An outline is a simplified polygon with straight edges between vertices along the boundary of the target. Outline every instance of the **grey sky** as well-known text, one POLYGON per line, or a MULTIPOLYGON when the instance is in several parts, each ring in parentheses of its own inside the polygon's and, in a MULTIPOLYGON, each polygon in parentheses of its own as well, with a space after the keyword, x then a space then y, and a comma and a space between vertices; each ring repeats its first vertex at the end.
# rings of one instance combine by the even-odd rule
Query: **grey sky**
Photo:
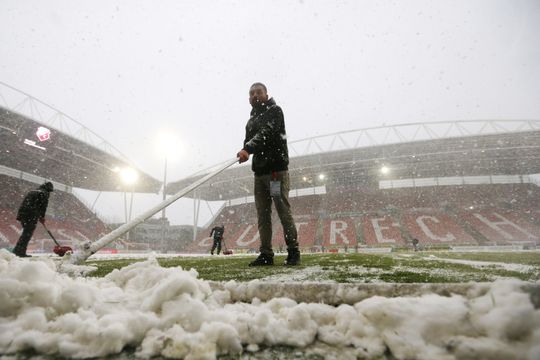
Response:
MULTIPOLYGON (((159 131, 166 130, 175 134, 184 146, 178 157, 170 162, 169 179, 175 180, 234 156, 241 145, 250 108, 247 99, 248 86, 255 81, 265 82, 271 93, 284 110, 289 140, 337 131, 385 124, 466 119, 540 119, 540 0, 434 1, 59 1, 0 0, 0 79, 62 110, 111 142, 146 172, 159 179, 163 177, 163 156, 157 152, 155 144, 159 131)), ((188 223, 189 213, 170 219, 174 223, 188 223)))

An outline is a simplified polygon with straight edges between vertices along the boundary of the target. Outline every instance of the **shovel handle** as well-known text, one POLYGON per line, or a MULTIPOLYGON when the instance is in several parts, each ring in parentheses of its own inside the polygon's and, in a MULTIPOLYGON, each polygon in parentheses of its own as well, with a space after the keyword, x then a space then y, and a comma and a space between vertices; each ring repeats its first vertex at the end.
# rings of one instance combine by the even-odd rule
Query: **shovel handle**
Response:
POLYGON ((42 224, 46 231, 57 246, 61 246, 60 245, 57 241, 53 235, 49 230, 43 222, 42 224))

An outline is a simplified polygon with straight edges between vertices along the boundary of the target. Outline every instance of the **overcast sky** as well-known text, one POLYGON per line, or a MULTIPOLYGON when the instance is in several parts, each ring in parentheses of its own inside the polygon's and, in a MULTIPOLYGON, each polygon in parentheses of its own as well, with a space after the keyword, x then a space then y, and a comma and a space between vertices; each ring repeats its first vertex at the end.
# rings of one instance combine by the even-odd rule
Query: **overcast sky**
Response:
MULTIPOLYGON (((426 121, 481 119, 540 119, 540 0, 434 1, 132 1, 48 1, 0 0, 0 80, 32 95, 68 114, 109 141, 144 171, 159 179, 163 178, 163 157, 156 149, 158 134, 163 131, 174 134, 182 145, 176 157, 169 161, 169 180, 178 180, 198 170, 233 157, 241 146, 249 113, 248 88, 255 81, 265 82, 271 94, 284 110, 288 136, 292 140, 343 130, 379 125, 426 121)), ((186 223, 191 215, 191 211, 172 219, 172 223, 186 223)))

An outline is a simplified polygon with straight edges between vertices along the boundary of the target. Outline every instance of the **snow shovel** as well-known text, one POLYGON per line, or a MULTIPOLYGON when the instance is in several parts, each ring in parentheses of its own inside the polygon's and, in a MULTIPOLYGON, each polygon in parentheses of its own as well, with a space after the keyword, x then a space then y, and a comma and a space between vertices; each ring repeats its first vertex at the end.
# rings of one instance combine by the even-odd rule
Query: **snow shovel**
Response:
POLYGON ((232 250, 230 250, 226 247, 225 242, 224 240, 223 242, 223 246, 224 248, 223 255, 231 255, 233 254, 232 250))
POLYGON ((42 224, 46 231, 54 242, 56 244, 53 249, 53 252, 61 257, 62 257, 68 252, 73 252, 72 248, 68 246, 61 246, 57 241, 53 235, 45 225, 43 222, 42 224))

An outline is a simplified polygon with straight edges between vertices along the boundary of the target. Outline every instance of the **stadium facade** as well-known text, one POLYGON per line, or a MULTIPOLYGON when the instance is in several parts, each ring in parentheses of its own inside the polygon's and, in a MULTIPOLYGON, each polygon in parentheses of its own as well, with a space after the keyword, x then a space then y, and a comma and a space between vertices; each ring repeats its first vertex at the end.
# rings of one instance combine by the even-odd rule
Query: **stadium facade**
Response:
MULTIPOLYGON (((500 246, 529 247, 538 245, 540 237, 539 198, 538 179, 532 175, 540 173, 540 121, 485 120, 420 123, 377 127, 337 133, 290 142, 291 202, 299 233, 299 241, 303 251, 357 251, 367 248, 382 248, 411 247, 413 239, 418 239, 420 247, 479 246, 500 246)), ((224 205, 207 227, 223 223, 226 228, 225 244, 232 250, 255 252, 258 247, 258 236, 252 190, 253 177, 249 165, 236 167, 226 171, 197 189, 193 195, 196 209, 201 201, 223 201, 224 205)), ((203 253, 211 246, 211 240, 204 233, 199 235, 188 250, 203 253)), ((212 170, 208 170, 167 186, 172 193, 212 170)), ((280 222, 274 219, 274 241, 277 249, 285 249, 280 222)))
MULTIPOLYGON (((479 246, 498 246, 531 247, 540 244, 540 192, 535 174, 540 174, 540 120, 475 120, 407 124, 376 127, 340 132, 289 142, 291 187, 290 197, 303 251, 359 251, 369 249, 410 247, 413 239, 418 239, 420 247, 479 246)), ((162 183, 138 169, 139 181, 129 186, 119 180, 119 168, 137 168, 113 146, 65 114, 2 83, 0 99, 7 103, 6 91, 14 92, 21 100, 14 105, 0 104, 0 182, 7 191, 2 192, 0 206, 0 240, 2 248, 12 246, 20 233, 20 226, 15 219, 16 208, 27 191, 46 180, 52 181, 58 191, 53 192, 47 223, 69 245, 96 239, 111 229, 98 218, 91 207, 73 195, 72 188, 103 191, 159 193, 162 183)), ((208 252, 212 242, 208 237, 209 229, 216 225, 225 224, 225 246, 237 252, 255 252, 258 248, 258 235, 253 198, 253 176, 249 165, 235 165, 188 194, 193 200, 194 220, 191 243, 182 250, 192 252, 208 252), (198 214, 202 202, 220 202, 221 207, 208 223, 199 228, 198 214)), ((180 250, 172 240, 169 248, 163 248, 163 241, 150 247, 151 240, 159 237, 159 226, 167 221, 153 219, 117 243, 118 248, 130 250, 180 250)), ((212 171, 213 167, 181 180, 167 184, 167 195, 174 194, 212 171)), ((52 245, 45 232, 37 230, 33 250, 49 251, 52 245)), ((277 251, 285 246, 279 221, 274 219, 274 242, 277 251)), ((174 239, 175 231, 167 231, 174 239)))
MULTIPOLYGON (((52 181, 56 190, 51 194, 46 220, 49 228, 63 244, 74 247, 80 242, 94 240, 109 232, 111 228, 93 211, 93 204, 87 204, 72 193, 74 188, 97 191, 99 195, 103 191, 124 192, 158 193, 162 186, 161 182, 144 173, 133 164, 119 151, 105 140, 69 116, 35 98, 4 83, 0 83, 0 183, 3 191, 0 192, 0 247, 13 247, 21 233, 21 226, 15 218, 18 207, 26 193, 46 181, 52 181), (122 175, 138 175, 138 182, 129 184, 122 180, 122 175)), ((29 247, 30 251, 50 252, 54 244, 43 227, 38 226, 29 247)), ((139 248, 121 238, 119 248, 139 248)))

